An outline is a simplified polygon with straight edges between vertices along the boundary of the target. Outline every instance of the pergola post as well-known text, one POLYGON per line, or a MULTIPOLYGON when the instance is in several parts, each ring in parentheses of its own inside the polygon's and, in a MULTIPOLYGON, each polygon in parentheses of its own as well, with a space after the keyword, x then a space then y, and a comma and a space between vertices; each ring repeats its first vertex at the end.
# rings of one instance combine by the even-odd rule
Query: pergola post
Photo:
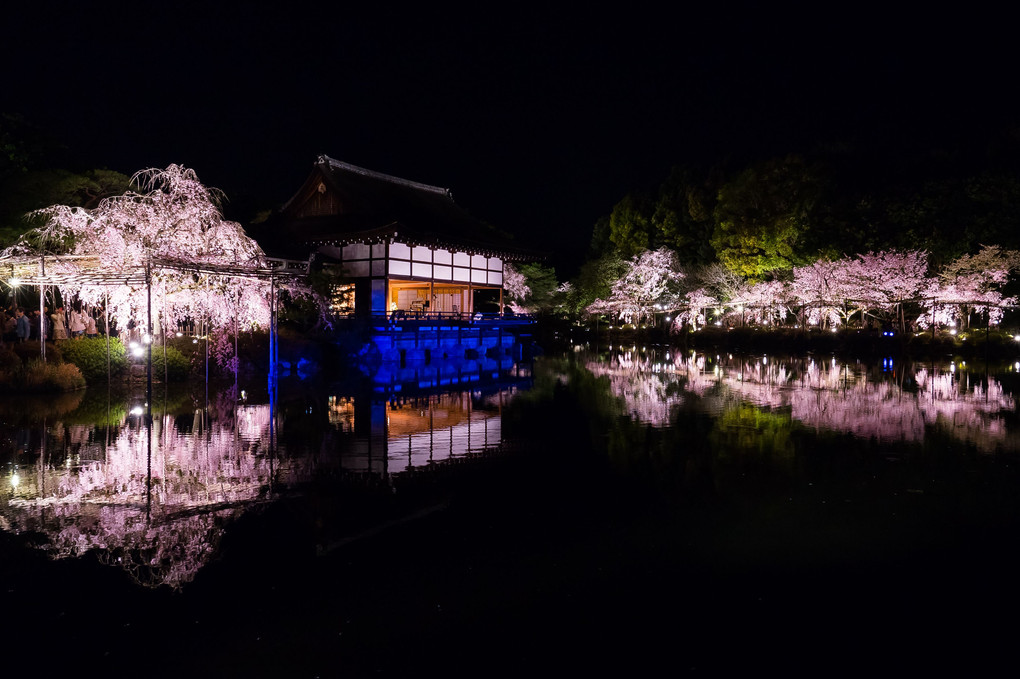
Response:
POLYGON ((146 321, 147 327, 146 333, 147 337, 146 397, 147 399, 147 417, 151 422, 152 382, 152 336, 153 332, 152 319, 152 301, 151 278, 151 260, 146 260, 145 274, 147 293, 147 317, 146 321))
POLYGON ((107 376, 108 378, 108 388, 111 382, 111 360, 110 337, 109 308, 109 293, 108 289, 104 289, 104 317, 106 341, 107 364, 108 370, 107 376))
POLYGON ((271 452, 274 448, 275 436, 275 416, 277 376, 277 331, 276 327, 277 315, 276 283, 275 276, 270 275, 271 289, 269 304, 270 310, 269 333, 269 361, 268 392, 270 404, 270 418, 269 422, 270 446, 271 452))
MULTIPOLYGON (((45 291, 45 285, 40 281, 39 290, 39 306, 40 316, 39 331, 41 359, 44 364, 46 361, 46 350, 45 337, 46 323, 44 299, 45 291)), ((40 277, 45 279, 45 256, 40 256, 40 277)))

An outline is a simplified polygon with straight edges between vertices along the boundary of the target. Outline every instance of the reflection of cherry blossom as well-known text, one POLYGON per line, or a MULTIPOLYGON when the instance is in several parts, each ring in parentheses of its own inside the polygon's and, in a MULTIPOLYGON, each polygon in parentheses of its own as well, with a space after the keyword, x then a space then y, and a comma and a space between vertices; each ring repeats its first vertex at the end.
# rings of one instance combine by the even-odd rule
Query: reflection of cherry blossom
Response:
POLYGON ((814 359, 782 360, 766 357, 750 359, 700 354, 674 354, 653 350, 641 352, 618 350, 605 359, 588 361, 586 366, 594 375, 608 377, 612 393, 622 401, 627 412, 639 421, 658 426, 669 425, 675 407, 699 407, 719 414, 728 408, 733 397, 767 409, 788 409, 793 419, 808 427, 883 441, 920 442, 932 426, 985 451, 1020 449, 1020 437, 1008 428, 1008 416, 1016 410, 1016 401, 995 378, 970 381, 948 369, 933 372, 923 367, 911 373, 916 389, 905 390, 886 373, 872 374, 861 365, 814 359))
POLYGON ((203 411, 197 411, 187 432, 180 431, 173 416, 154 417, 151 434, 139 415, 127 418, 108 443, 82 434, 80 424, 67 429, 75 444, 68 452, 82 460, 79 466, 47 470, 38 466, 24 470, 25 486, 36 490, 31 495, 11 499, 5 513, 8 523, 17 530, 36 530, 48 534, 51 553, 58 557, 75 557, 97 548, 134 574, 144 584, 166 584, 176 587, 190 580, 215 552, 224 522, 239 515, 243 507, 263 498, 272 476, 287 477, 289 465, 257 452, 268 449, 269 406, 247 406, 238 410, 236 429, 232 420, 209 421, 203 411))
MULTIPOLYGON (((100 427, 52 422, 47 426, 49 450, 41 437, 24 449, 16 486, 0 487, 0 528, 14 532, 33 531, 47 536, 46 550, 56 558, 75 557, 94 551, 100 559, 125 569, 143 585, 179 587, 193 579, 198 570, 215 556, 224 530, 246 511, 280 494, 298 492, 311 481, 354 472, 399 478, 404 471, 490 452, 502 444, 500 408, 517 393, 512 387, 491 392, 468 392, 386 401, 373 400, 360 412, 355 407, 355 397, 334 397, 326 400, 327 428, 321 443, 311 439, 301 424, 288 434, 284 416, 272 414, 268 404, 229 403, 232 390, 211 400, 211 407, 170 415, 155 415, 149 427, 143 415, 122 415, 121 423, 100 427), (357 412, 370 415, 358 434, 357 412), (62 441, 57 459, 52 455, 52 440, 62 441)), ((114 412, 127 412, 121 405, 114 412)))
POLYGON ((630 415, 641 422, 646 422, 659 427, 669 424, 672 408, 683 401, 681 396, 669 393, 669 387, 676 379, 670 376, 671 368, 666 364, 649 358, 649 354, 642 354, 633 350, 617 352, 611 361, 590 361, 585 367, 597 377, 604 377, 609 380, 611 393, 623 401, 630 415))

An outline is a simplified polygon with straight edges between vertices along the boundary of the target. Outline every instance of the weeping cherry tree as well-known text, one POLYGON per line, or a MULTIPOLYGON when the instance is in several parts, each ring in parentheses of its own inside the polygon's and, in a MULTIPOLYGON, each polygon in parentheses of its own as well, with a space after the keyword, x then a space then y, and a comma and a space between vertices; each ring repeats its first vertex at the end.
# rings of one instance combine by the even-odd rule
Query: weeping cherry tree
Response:
POLYGON ((111 317, 123 328, 131 318, 144 319, 149 301, 147 285, 138 283, 137 271, 146 271, 151 282, 151 305, 153 318, 162 318, 167 329, 189 320, 205 322, 212 332, 265 327, 270 321, 271 280, 252 274, 267 267, 266 256, 256 242, 247 236, 240 224, 222 219, 222 193, 202 184, 194 171, 174 164, 164 169, 147 169, 132 176, 133 191, 105 199, 93 209, 55 205, 36 212, 46 222, 26 234, 3 255, 59 255, 47 273, 68 273, 70 282, 87 267, 103 273, 111 281, 118 272, 136 272, 124 285, 99 284, 89 278, 59 286, 62 297, 94 306, 105 304, 111 317))

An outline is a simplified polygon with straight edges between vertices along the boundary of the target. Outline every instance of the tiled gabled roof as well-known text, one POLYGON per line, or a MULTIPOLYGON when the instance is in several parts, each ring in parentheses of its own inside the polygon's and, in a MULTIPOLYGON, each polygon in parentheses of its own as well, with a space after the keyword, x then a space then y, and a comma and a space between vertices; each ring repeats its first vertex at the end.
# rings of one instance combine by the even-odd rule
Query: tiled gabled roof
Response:
POLYGON ((451 248, 514 260, 541 258, 539 254, 514 242, 512 238, 471 215, 454 201, 450 190, 389 175, 359 167, 322 155, 317 160, 309 177, 299 191, 284 205, 273 229, 285 240, 280 244, 291 249, 300 242, 309 247, 372 240, 393 239, 412 244, 451 248), (330 197, 330 209, 316 212, 306 209, 317 194, 330 197))

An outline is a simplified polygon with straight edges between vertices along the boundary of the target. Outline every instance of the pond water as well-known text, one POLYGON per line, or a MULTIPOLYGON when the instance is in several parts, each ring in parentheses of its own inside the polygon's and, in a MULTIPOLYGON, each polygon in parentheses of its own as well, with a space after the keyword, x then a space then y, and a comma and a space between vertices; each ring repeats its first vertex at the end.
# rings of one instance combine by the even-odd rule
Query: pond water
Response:
POLYGON ((676 672, 755 667, 836 669, 894 662, 906 669, 958 661, 973 669, 998 657, 996 613, 1020 602, 1015 576, 1020 480, 1019 366, 892 360, 852 363, 827 356, 741 356, 684 352, 671 347, 577 347, 524 364, 490 360, 384 369, 340 383, 285 380, 273 402, 261 385, 155 388, 150 406, 143 391, 94 389, 47 399, 8 399, 0 404, 0 542, 9 637, 32 646, 30 630, 43 628, 80 644, 75 662, 146 662, 152 636, 189 652, 159 666, 167 673, 355 676, 391 673, 503 675, 541 666, 558 672, 618 666, 631 672, 669 662, 676 672))

